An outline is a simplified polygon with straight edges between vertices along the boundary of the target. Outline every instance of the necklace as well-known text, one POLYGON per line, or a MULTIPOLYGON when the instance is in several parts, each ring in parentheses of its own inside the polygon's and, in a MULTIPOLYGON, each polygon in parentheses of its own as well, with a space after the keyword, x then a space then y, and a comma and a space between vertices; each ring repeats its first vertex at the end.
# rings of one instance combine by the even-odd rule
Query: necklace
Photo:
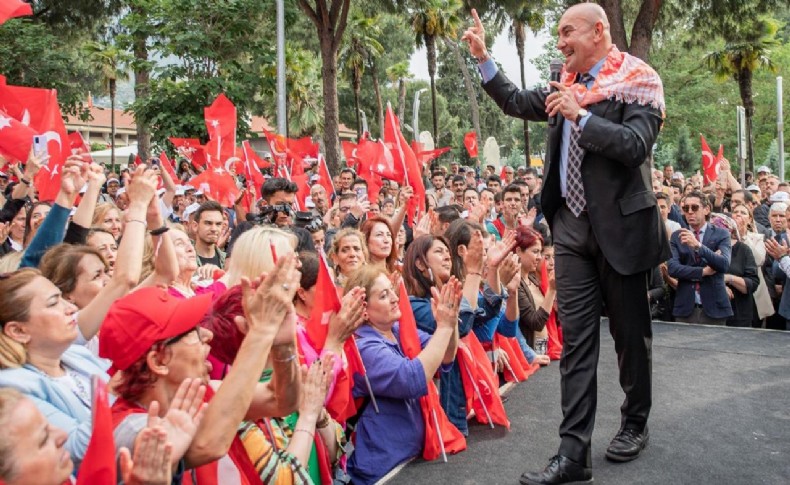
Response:
POLYGON ((74 384, 68 386, 72 392, 84 406, 90 409, 92 400, 90 393, 85 387, 79 374, 71 368, 66 367, 61 361, 60 368, 64 370, 65 375, 60 377, 54 377, 30 364, 26 366, 42 376, 54 382, 63 382, 63 378, 67 378, 74 384))

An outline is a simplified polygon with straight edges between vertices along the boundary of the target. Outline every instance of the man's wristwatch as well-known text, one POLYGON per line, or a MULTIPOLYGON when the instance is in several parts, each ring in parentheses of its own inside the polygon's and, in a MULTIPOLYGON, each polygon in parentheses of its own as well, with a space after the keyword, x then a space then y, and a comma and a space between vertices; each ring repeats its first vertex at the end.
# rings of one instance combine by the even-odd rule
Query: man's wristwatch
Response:
POLYGON ((589 113, 586 109, 582 108, 580 108, 577 114, 577 116, 574 122, 578 125, 582 119, 588 115, 589 113))

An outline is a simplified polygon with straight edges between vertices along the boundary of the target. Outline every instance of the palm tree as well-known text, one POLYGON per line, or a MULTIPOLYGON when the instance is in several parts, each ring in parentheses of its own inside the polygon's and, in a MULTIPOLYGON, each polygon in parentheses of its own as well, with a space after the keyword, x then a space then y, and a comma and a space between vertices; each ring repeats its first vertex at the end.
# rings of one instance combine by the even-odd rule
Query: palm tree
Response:
MULTIPOLYGON (((528 4, 522 1, 508 2, 503 6, 511 21, 509 28, 509 38, 515 41, 517 52, 519 58, 521 85, 522 89, 526 89, 525 70, 525 55, 526 29, 529 28, 534 32, 536 32, 545 26, 545 19, 544 14, 546 6, 546 1, 542 0, 539 2, 532 2, 528 4)), ((523 131, 525 147, 525 153, 526 165, 529 166, 531 157, 528 120, 523 120, 523 131)))
POLYGON ((778 30, 778 24, 772 18, 761 18, 748 22, 738 24, 738 27, 726 32, 724 48, 707 53, 704 57, 704 62, 718 80, 734 79, 738 86, 741 99, 746 115, 747 154, 750 172, 754 170, 754 163, 752 121, 755 111, 752 86, 753 75, 754 71, 764 68, 776 73, 776 68, 769 57, 771 47, 778 45, 775 35, 778 30))
POLYGON ((104 42, 87 42, 83 48, 88 57, 90 62, 100 74, 106 92, 109 96, 111 105, 111 171, 115 170, 115 100, 117 89, 117 80, 125 81, 130 77, 125 69, 127 64, 131 61, 131 57, 124 51, 111 44, 104 42))
POLYGON ((436 40, 445 37, 450 37, 454 38, 461 21, 457 14, 462 7, 461 0, 418 0, 416 9, 411 18, 412 27, 416 35, 416 43, 418 47, 426 46, 427 59, 430 82, 432 105, 433 135, 434 140, 438 140, 438 123, 435 82, 435 76, 437 67, 436 40))
POLYGON ((354 93, 357 129, 357 138, 361 138, 360 106, 359 99, 362 81, 365 69, 372 57, 380 55, 384 52, 384 48, 374 36, 380 33, 378 26, 378 17, 366 17, 360 10, 353 10, 348 23, 349 27, 346 41, 340 51, 339 56, 342 64, 349 75, 354 93))
POLYGON ((404 120, 406 101, 406 83, 414 77, 410 73, 408 61, 403 61, 392 65, 385 71, 391 82, 398 82, 398 103, 397 110, 399 120, 404 120))

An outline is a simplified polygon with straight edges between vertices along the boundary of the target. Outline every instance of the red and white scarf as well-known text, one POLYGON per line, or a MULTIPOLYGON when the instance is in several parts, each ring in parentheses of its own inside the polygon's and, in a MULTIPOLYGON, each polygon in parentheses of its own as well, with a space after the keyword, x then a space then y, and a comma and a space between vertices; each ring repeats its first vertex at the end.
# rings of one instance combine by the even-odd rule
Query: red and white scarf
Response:
POLYGON ((663 118, 665 114, 665 102, 662 82, 655 70, 642 60, 627 53, 620 52, 616 46, 612 46, 599 73, 595 78, 593 86, 588 89, 584 84, 576 82, 577 73, 563 71, 562 82, 573 91, 581 107, 586 107, 605 100, 612 99, 629 104, 649 105, 661 111, 663 118))

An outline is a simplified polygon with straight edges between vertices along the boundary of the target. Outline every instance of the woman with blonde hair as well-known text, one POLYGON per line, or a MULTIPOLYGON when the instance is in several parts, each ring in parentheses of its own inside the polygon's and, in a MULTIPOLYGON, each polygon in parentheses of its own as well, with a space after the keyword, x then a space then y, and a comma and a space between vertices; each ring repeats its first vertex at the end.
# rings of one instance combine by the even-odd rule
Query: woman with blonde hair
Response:
POLYGON ((92 226, 97 227, 101 227, 109 231, 117 241, 121 234, 122 234, 123 228, 120 209, 114 204, 109 202, 98 204, 94 211, 92 226))
POLYGON ((366 264, 369 258, 365 235, 358 230, 353 228, 346 228, 341 230, 335 235, 328 255, 334 264, 336 276, 336 284, 341 287, 354 271, 366 264))

